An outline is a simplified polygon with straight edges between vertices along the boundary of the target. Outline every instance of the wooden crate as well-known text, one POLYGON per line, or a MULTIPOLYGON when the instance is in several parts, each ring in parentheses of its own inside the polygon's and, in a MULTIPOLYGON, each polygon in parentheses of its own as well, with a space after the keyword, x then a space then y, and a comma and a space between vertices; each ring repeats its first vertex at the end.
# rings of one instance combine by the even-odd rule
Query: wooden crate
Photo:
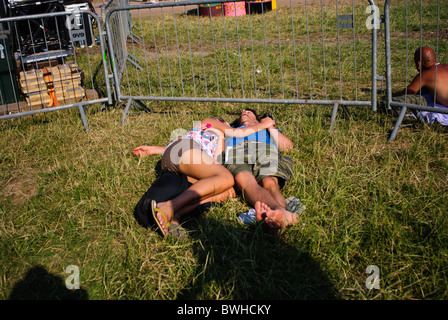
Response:
POLYGON ((34 109, 55 106, 56 103, 60 105, 79 102, 84 98, 86 92, 82 85, 83 73, 74 62, 67 63, 41 69, 35 69, 23 72, 20 72, 20 83, 22 90, 26 96, 27 103, 34 109), (55 102, 51 96, 54 91, 55 102))

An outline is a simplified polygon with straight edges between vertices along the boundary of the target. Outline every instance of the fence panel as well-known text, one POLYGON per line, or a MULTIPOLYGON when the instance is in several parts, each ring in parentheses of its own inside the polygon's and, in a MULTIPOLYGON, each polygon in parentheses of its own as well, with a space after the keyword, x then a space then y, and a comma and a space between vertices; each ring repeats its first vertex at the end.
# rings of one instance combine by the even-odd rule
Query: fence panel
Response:
MULTIPOLYGON (((448 57, 448 1, 435 0, 408 0, 397 2, 386 0, 384 4, 386 53, 386 76, 387 86, 386 101, 388 109, 398 108, 400 110, 393 130, 388 141, 394 140, 402 123, 408 108, 420 121, 424 121, 420 111, 436 114, 448 114, 448 110, 440 106, 432 106, 424 97, 407 92, 407 86, 416 76, 420 77, 413 57, 416 51, 421 52, 421 47, 429 47, 434 50, 437 62, 447 61, 448 57), (402 94, 399 98, 394 96, 402 94)), ((436 101, 437 95, 437 89, 430 96, 432 101, 436 101)), ((443 83, 439 83, 438 87, 443 83)))
POLYGON ((46 14, 27 15, 0 19, 0 116, 0 120, 14 118, 76 107, 79 109, 83 123, 87 131, 89 130, 84 107, 97 103, 106 104, 112 104, 109 74, 107 66, 104 37, 98 17, 87 9, 68 7, 65 11, 46 14))
POLYGON ((288 5, 278 6, 272 10, 272 2, 246 2, 218 0, 211 4, 202 0, 115 7, 107 11, 105 22, 114 74, 115 89, 118 100, 128 102, 123 116, 124 121, 132 103, 137 102, 145 107, 144 101, 187 101, 289 104, 319 104, 333 106, 332 126, 340 104, 348 114, 347 105, 369 106, 376 111, 376 36, 379 18, 378 10, 373 1, 290 0, 288 5), (124 37, 122 30, 131 25, 130 32, 138 37, 124 37), (125 12, 131 12, 131 21, 118 20, 125 12), (127 57, 124 70, 120 64, 123 57, 127 57), (121 28, 118 23, 126 24, 121 28))
MULTIPOLYGON (((117 77, 116 82, 119 84, 125 71, 127 60, 132 62, 130 54, 127 49, 127 44, 128 39, 132 39, 133 35, 131 31, 132 25, 132 19, 128 10, 122 10, 112 16, 110 25, 113 36, 109 38, 109 46, 114 48, 114 58, 112 68, 116 70, 117 77)), ((111 9, 129 6, 130 0, 110 0, 101 5, 101 15, 104 21, 107 14, 111 9)))

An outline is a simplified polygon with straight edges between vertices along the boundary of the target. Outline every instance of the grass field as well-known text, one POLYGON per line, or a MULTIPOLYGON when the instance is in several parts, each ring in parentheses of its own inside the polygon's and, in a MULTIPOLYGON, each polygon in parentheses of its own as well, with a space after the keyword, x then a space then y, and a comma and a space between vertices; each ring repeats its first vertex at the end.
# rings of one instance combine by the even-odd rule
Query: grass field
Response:
MULTIPOLYGON (((118 299, 375 299, 448 299, 448 273, 448 195, 448 162, 447 131, 445 127, 416 125, 402 128, 395 142, 386 142, 396 118, 387 113, 370 111, 368 107, 349 107, 353 117, 349 121, 340 116, 333 132, 329 132, 331 109, 327 106, 271 105, 250 105, 261 113, 268 111, 277 119, 278 126, 296 145, 288 155, 294 160, 294 174, 283 195, 299 197, 306 206, 297 223, 279 236, 268 233, 262 224, 249 227, 240 224, 235 217, 250 208, 242 197, 229 200, 188 223, 189 237, 183 242, 160 238, 155 232, 142 228, 133 217, 134 206, 159 174, 159 155, 140 160, 132 155, 132 148, 144 144, 152 145, 167 144, 172 131, 179 128, 188 129, 193 122, 208 116, 220 116, 231 122, 245 105, 208 103, 159 103, 151 104, 154 113, 131 113, 124 125, 119 125, 124 110, 119 106, 101 112, 98 105, 87 109, 90 132, 86 133, 76 109, 0 122, 0 299, 40 298, 118 299), (66 280, 72 274, 65 271, 71 265, 79 268, 80 290, 66 290, 66 280), (376 265, 380 273, 379 289, 368 289, 366 267, 376 265)), ((405 51, 396 34, 395 50, 405 51)), ((396 16, 404 12, 398 3, 394 5, 396 16)), ((404 74, 401 66, 394 71, 394 78, 404 74)), ((403 23, 395 22, 393 31, 402 30, 403 23)), ((394 66, 401 65, 403 57, 397 54, 394 66)), ((440 44, 440 52, 446 51, 446 38, 440 44)))

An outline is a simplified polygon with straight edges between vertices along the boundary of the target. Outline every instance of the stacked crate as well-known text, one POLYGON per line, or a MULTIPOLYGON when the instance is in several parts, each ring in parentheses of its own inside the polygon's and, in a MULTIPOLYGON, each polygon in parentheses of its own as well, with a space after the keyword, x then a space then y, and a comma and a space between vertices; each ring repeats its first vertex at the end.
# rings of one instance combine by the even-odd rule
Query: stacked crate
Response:
POLYGON ((47 107, 52 107, 79 102, 85 97, 85 89, 82 87, 83 73, 75 63, 71 62, 66 63, 40 69, 34 69, 20 73, 20 84, 23 92, 26 96, 27 105, 32 109, 39 109, 47 107))

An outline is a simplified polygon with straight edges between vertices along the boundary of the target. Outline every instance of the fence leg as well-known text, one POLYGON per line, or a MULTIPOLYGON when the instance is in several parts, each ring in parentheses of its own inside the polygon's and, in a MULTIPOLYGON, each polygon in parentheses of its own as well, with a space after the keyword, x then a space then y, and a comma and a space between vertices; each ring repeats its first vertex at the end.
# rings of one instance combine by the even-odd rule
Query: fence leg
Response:
POLYGON ((79 109, 79 113, 80 111, 82 121, 84 126, 86 130, 86 132, 90 132, 87 120, 85 113, 85 106, 81 105, 78 106, 78 107, 79 109))
POLYGON ((151 112, 151 109, 146 106, 142 101, 138 100, 132 100, 132 104, 133 104, 137 107, 147 112, 151 112))
POLYGON ((129 111, 132 101, 132 99, 129 99, 127 102, 124 113, 122 118, 121 123, 123 125, 127 117, 127 115, 129 111))
POLYGON ((412 112, 415 116, 420 122, 421 124, 425 124, 426 123, 423 117, 420 112, 419 112, 416 110, 412 110, 412 112))
POLYGON ((343 105, 342 107, 347 118, 349 120, 351 119, 351 115, 347 107, 348 106, 343 105))
POLYGON ((337 101, 336 103, 334 103, 332 111, 330 126, 330 132, 332 132, 334 128, 335 123, 338 110, 339 104, 337 101))
POLYGON ((122 120, 121 119, 121 124, 124 124, 125 121, 129 112, 131 105, 133 105, 147 112, 151 112, 151 108, 150 110, 142 101, 138 100, 129 99, 126 105, 122 120))
POLYGON ((389 142, 393 141, 395 138, 400 127, 404 117, 407 110, 407 108, 403 106, 397 119, 396 123, 392 132, 389 138, 389 142))

